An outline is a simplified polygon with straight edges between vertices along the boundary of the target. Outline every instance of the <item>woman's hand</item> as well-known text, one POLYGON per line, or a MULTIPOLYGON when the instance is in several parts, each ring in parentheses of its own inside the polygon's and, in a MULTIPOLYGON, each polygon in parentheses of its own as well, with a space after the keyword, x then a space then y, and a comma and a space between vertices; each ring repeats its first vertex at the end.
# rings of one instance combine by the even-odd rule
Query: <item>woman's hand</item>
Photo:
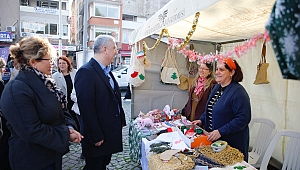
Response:
POLYGON ((195 120, 191 122, 193 123, 191 124, 197 125, 195 124, 201 125, 202 123, 202 121, 200 120, 195 120))
POLYGON ((100 141, 96 143, 95 142, 95 146, 101 146, 101 144, 105 141, 103 140, 100 141))
POLYGON ((208 134, 208 140, 210 141, 214 141, 218 140, 221 136, 218 130, 215 130, 213 131, 208 134))
POLYGON ((75 143, 79 143, 80 142, 82 138, 84 138, 81 134, 72 128, 69 128, 70 134, 70 141, 75 143))

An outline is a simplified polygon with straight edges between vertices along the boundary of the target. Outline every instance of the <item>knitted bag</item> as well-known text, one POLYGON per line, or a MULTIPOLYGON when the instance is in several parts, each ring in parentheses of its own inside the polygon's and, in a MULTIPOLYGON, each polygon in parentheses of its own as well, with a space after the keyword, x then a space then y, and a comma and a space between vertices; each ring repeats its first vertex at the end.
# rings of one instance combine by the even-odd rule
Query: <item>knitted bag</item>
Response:
POLYGON ((162 66, 161 75, 161 79, 163 83, 167 83, 179 85, 180 83, 179 75, 180 77, 180 75, 177 63, 175 57, 174 50, 168 48, 165 54, 165 57, 161 66, 162 66))
POLYGON ((130 65, 128 69, 128 74, 127 81, 135 87, 137 87, 141 85, 145 80, 145 72, 144 67, 140 62, 138 58, 137 58, 140 53, 137 53, 137 45, 135 44, 136 45, 132 48, 131 59, 130 65))
POLYGON ((271 83, 267 80, 267 69, 269 65, 269 63, 266 63, 266 57, 265 59, 266 51, 266 46, 264 41, 263 45, 262 50, 260 63, 257 66, 257 72, 255 80, 253 84, 257 85, 260 84, 267 84, 271 83))

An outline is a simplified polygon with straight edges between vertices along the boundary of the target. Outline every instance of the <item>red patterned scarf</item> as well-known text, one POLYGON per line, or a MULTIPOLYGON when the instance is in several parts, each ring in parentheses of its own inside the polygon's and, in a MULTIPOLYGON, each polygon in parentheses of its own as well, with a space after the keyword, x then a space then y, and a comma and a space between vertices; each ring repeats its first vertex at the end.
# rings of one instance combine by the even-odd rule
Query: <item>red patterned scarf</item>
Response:
POLYGON ((194 91, 196 94, 197 95, 203 90, 204 92, 203 88, 204 90, 204 86, 207 80, 207 78, 202 78, 200 77, 199 76, 197 85, 194 91))

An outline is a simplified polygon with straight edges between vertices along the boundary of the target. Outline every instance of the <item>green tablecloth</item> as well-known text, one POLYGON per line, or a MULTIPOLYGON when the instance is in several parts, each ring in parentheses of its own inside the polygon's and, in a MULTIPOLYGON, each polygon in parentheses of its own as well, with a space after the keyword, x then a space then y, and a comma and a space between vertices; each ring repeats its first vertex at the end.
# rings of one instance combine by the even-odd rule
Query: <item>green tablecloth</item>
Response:
POLYGON ((148 136, 150 136, 157 132, 158 131, 154 132, 153 129, 154 131, 153 127, 151 130, 147 128, 143 128, 143 129, 138 128, 136 123, 132 120, 130 123, 129 130, 129 141, 130 153, 130 157, 132 160, 133 161, 137 162, 140 160, 141 156, 141 152, 142 138, 144 138, 148 136))

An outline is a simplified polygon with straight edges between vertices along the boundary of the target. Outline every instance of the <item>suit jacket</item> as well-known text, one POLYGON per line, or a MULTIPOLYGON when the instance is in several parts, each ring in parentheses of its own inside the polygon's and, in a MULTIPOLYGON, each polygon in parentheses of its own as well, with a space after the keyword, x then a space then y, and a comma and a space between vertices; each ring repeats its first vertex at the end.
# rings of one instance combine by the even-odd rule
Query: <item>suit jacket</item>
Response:
POLYGON ((112 154, 123 150, 122 143, 122 127, 126 125, 124 112, 122 107, 121 94, 119 87, 112 73, 109 73, 114 83, 114 90, 111 86, 107 77, 97 61, 93 57, 89 62, 80 67, 75 77, 75 88, 80 114, 82 117, 84 124, 84 136, 82 143, 83 155, 87 157, 95 157, 112 154), (104 139, 104 142, 101 146, 97 147, 94 144, 104 139))
POLYGON ((57 169, 61 169, 62 164, 62 155, 68 152, 69 142, 70 136, 67 124, 75 127, 75 123, 68 111, 61 108, 61 104, 53 94, 48 89, 37 75, 30 71, 20 70, 19 74, 5 86, 1 99, 1 103, 2 112, 8 123, 8 127, 12 135, 9 140, 9 156, 11 168, 15 170, 22 169, 30 169, 35 170, 44 168, 55 163, 57 169))
MULTIPOLYGON (((63 74, 61 73, 63 72, 57 72, 55 73, 54 73, 52 77, 54 77, 52 78, 56 81, 56 85, 62 89, 65 95, 67 95, 67 87, 65 79, 63 74)), ((76 74, 76 70, 73 69, 70 73, 70 75, 73 85, 74 83, 74 79, 76 74)))

